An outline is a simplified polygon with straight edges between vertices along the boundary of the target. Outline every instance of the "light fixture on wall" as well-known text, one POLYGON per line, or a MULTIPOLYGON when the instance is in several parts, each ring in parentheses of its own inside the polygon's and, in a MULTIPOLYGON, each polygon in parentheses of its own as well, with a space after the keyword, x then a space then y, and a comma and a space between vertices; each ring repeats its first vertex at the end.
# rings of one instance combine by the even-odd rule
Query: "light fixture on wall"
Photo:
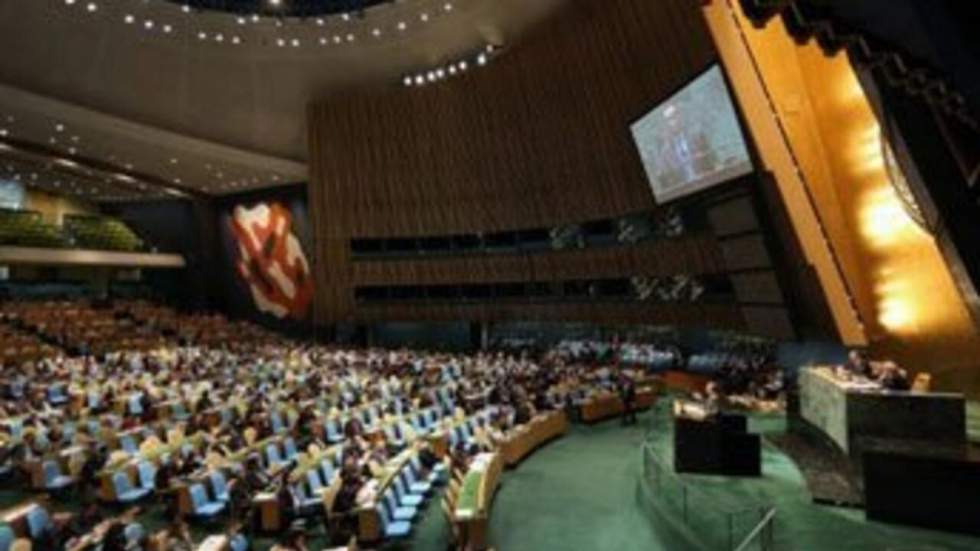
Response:
POLYGON ((474 67, 481 67, 486 65, 502 51, 501 45, 488 44, 476 52, 472 52, 468 55, 445 64, 428 68, 424 70, 404 75, 401 80, 405 87, 417 87, 441 81, 462 74, 474 67))

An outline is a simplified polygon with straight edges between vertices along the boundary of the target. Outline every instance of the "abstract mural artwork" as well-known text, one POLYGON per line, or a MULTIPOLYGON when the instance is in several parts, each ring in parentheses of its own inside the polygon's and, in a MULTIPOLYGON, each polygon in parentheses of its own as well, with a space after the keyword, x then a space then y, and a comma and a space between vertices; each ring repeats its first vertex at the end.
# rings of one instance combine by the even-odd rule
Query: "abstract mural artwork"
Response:
POLYGON ((301 243, 293 229, 293 219, 290 210, 278 202, 262 202, 250 207, 240 205, 234 208, 230 224, 238 254, 236 265, 238 275, 248 287, 257 309, 280 319, 291 318, 300 320, 305 318, 314 294, 314 286, 309 265, 301 243))

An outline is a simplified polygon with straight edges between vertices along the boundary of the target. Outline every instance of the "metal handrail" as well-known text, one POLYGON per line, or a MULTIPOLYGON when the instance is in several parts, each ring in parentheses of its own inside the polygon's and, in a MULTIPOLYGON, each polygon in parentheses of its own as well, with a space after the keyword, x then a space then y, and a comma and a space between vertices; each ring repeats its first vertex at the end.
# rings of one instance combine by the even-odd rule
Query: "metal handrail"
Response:
POLYGON ((777 510, 775 507, 771 507, 756 526, 742 541, 733 551, 746 551, 751 543, 762 534, 762 550, 772 549, 772 528, 777 510))

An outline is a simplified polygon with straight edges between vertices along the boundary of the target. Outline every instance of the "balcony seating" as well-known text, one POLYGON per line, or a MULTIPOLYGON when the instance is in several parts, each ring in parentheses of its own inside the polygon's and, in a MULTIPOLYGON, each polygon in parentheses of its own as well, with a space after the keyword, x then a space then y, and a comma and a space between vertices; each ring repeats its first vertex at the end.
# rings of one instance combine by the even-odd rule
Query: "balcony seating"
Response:
POLYGON ((74 245, 80 248, 99 250, 130 252, 142 250, 144 245, 142 240, 123 222, 114 218, 94 216, 67 216, 64 220, 64 228, 66 233, 71 236, 74 245))
POLYGON ((68 241, 63 234, 56 226, 45 223, 39 212, 0 209, 0 245, 36 247, 62 248, 68 246, 68 241))

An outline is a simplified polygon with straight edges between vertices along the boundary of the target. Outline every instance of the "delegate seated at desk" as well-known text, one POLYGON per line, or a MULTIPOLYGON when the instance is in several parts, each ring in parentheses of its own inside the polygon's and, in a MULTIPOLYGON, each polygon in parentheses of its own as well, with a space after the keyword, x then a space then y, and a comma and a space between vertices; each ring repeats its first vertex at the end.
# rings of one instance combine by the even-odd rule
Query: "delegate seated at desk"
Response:
POLYGON ((853 350, 849 353, 847 362, 835 370, 837 377, 848 378, 857 377, 878 383, 883 390, 902 391, 908 391, 910 387, 907 371, 890 360, 878 362, 869 360, 864 353, 857 350, 853 350))

